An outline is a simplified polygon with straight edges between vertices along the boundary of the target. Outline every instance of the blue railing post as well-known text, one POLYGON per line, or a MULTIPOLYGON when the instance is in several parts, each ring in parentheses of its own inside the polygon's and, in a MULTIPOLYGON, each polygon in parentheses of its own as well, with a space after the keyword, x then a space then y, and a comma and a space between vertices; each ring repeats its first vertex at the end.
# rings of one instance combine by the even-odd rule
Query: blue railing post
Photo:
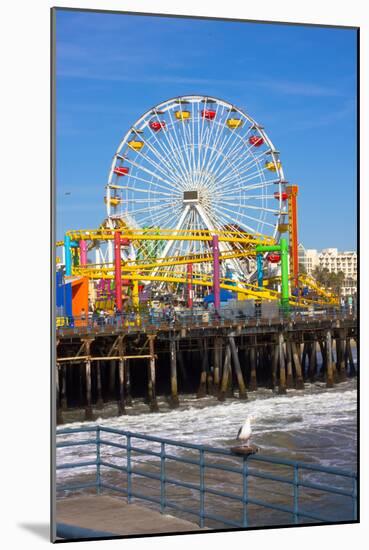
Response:
POLYGON ((248 505, 248 467, 247 458, 245 455, 243 458, 243 468, 242 466, 243 474, 243 495, 242 499, 243 505, 243 522, 242 520, 243 527, 247 527, 248 525, 247 507, 248 505))
POLYGON ((100 494, 101 490, 101 472, 100 465, 101 467, 100 450, 100 426, 97 426, 96 429, 96 491, 98 495, 100 494))
POLYGON ((200 528, 204 528, 205 510, 205 476, 204 467, 205 463, 204 458, 204 450, 200 448, 200 523, 199 521, 200 528))
POLYGON ((130 503, 131 501, 131 495, 132 491, 131 486, 131 437, 128 433, 127 436, 127 502, 130 503))
POLYGON ((298 497, 298 485, 299 479, 298 464, 294 464, 294 482, 293 486, 294 496, 294 523, 297 524, 299 523, 299 518, 298 497))
POLYGON ((160 461, 161 459, 160 470, 160 503, 161 513, 163 513, 165 509, 166 505, 166 487, 165 482, 166 484, 165 475, 165 444, 163 441, 161 444, 160 461))

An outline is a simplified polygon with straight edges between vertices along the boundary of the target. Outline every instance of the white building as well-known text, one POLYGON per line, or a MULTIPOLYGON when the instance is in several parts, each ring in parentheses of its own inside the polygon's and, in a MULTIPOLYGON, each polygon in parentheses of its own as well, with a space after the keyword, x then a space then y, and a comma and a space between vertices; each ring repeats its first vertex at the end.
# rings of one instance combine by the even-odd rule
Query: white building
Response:
POLYGON ((326 268, 330 272, 337 273, 341 271, 344 273, 345 277, 344 285, 342 289, 343 295, 349 295, 356 294, 357 288, 357 253, 354 251, 347 251, 339 252, 337 248, 330 248, 322 249, 320 252, 315 249, 305 249, 301 242, 299 245, 299 262, 305 269, 308 274, 312 274, 315 267, 326 268))
POLYGON ((299 264, 303 266, 308 274, 311 274, 315 267, 319 267, 319 255, 317 249, 305 249, 301 242, 298 247, 298 252, 299 264))

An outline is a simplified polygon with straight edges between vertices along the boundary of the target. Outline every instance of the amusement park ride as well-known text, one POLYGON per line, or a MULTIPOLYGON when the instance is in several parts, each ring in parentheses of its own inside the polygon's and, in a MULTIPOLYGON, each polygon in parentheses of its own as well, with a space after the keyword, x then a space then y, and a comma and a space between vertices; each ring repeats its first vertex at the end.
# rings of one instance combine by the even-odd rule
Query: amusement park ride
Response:
POLYGON ((62 248, 58 284, 68 286, 72 302, 69 313, 77 316, 100 297, 111 298, 119 312, 127 301, 136 310, 147 295, 156 300, 166 294, 190 307, 212 291, 215 310, 219 310, 221 288, 237 300, 278 301, 285 310, 292 305, 337 304, 337 297, 317 284, 312 278, 299 275, 298 257, 297 186, 287 184, 279 154, 262 126, 236 106, 218 98, 192 95, 167 100, 143 114, 125 134, 113 158, 105 194, 107 217, 97 230, 68 230, 63 241, 56 244, 62 248))

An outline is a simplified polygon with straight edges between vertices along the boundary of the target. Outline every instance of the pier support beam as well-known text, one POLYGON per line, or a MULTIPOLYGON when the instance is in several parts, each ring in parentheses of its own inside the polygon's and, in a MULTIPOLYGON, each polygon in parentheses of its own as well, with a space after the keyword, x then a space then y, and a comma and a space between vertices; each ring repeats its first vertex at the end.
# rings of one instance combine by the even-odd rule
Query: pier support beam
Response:
POLYGON ((158 412, 159 410, 156 395, 156 384, 155 359, 154 342, 155 336, 149 335, 149 349, 150 357, 149 361, 148 378, 148 399, 151 412, 158 412))
MULTIPOLYGON (((85 420, 90 421, 88 420, 93 420, 92 398, 91 383, 91 362, 89 358, 85 362, 85 369, 86 391, 85 417, 85 420)), ((90 340, 85 340, 84 343, 85 344, 86 356, 89 357, 90 355, 90 348, 91 344, 90 340)))
POLYGON ((243 377, 239 360, 238 351, 235 342, 234 335, 230 334, 229 339, 234 366, 238 384, 239 390, 239 399, 247 399, 246 386, 243 377))
POLYGON ((332 338, 331 331, 327 329, 326 336, 326 385, 328 388, 333 387, 334 384, 333 379, 333 373, 332 350, 332 338))
POLYGON ((286 342, 286 348, 287 366, 287 370, 286 387, 290 389, 293 388, 293 384, 292 363, 292 358, 291 343, 288 339, 286 342))
POLYGON ((300 358, 297 347, 296 343, 292 341, 291 343, 291 347, 294 364, 295 368, 296 378, 296 389, 304 389, 304 382, 303 378, 301 365, 300 358))
POLYGON ((132 406, 131 384, 130 367, 130 360, 126 358, 125 363, 125 402, 127 406, 132 406))
POLYGON ((315 382, 316 368, 316 361, 317 357, 316 346, 316 342, 315 337, 313 341, 310 345, 309 352, 308 378, 311 383, 315 382))
POLYGON ((215 390, 215 392, 217 395, 219 391, 220 377, 220 373, 221 351, 221 341, 219 337, 215 337, 214 340, 214 375, 213 382, 215 390))
POLYGON ((104 405, 102 394, 102 384, 101 369, 101 365, 100 361, 96 361, 96 381, 97 397, 96 408, 100 410, 103 409, 104 405))
POLYGON ((277 383, 277 372, 278 368, 279 352, 279 348, 278 343, 277 345, 273 345, 272 360, 272 388, 274 391, 278 384, 277 383))
POLYGON ((176 352, 177 362, 181 377, 183 381, 184 385, 186 385, 188 380, 186 369, 184 364, 183 353, 180 349, 179 347, 179 343, 177 340, 176 345, 176 352))
POLYGON ((208 366, 208 353, 207 338, 203 338, 202 346, 200 341, 200 348, 202 352, 201 370, 199 387, 197 393, 197 398, 201 398, 206 396, 206 386, 208 366))
POLYGON ((284 343, 284 338, 283 333, 281 330, 278 335, 279 358, 279 379, 278 394, 286 394, 286 373, 285 366, 284 343))
POLYGON ((346 351, 348 359, 349 367, 349 376, 355 376, 356 372, 354 363, 353 358, 352 350, 351 345, 351 339, 349 336, 346 340, 346 351))
POLYGON ((250 366, 250 374, 249 387, 249 391, 256 391, 257 389, 257 384, 256 363, 256 349, 254 345, 252 345, 249 350, 250 366))
POLYGON ((110 361, 109 368, 109 393, 111 397, 115 396, 116 378, 116 365, 114 361, 110 361))
POLYGON ((322 362, 320 370, 320 379, 323 380, 326 378, 326 352, 325 341, 320 338, 318 338, 318 346, 319 346, 322 360, 322 362))
POLYGON ((224 401, 226 396, 226 392, 227 392, 230 373, 231 367, 230 365, 231 361, 231 351, 229 343, 227 343, 225 351, 225 355, 223 368, 222 379, 219 393, 218 398, 219 401, 224 401))
POLYGON ((302 369, 302 374, 304 379, 305 379, 306 367, 306 360, 308 348, 308 342, 304 342, 303 344, 302 355, 301 363, 302 369))
POLYGON ((170 366, 171 388, 171 395, 169 400, 169 404, 171 408, 176 408, 179 406, 178 391, 177 368, 177 364, 176 341, 173 336, 170 340, 170 366))
POLYGON ((118 365, 119 390, 118 403, 118 415, 122 415, 126 414, 125 406, 124 385, 124 379, 125 367, 124 363, 125 347, 126 347, 122 336, 119 336, 117 344, 119 356, 118 365))
POLYGON ((345 332, 342 328, 339 331, 339 338, 336 339, 337 351, 337 363, 339 380, 342 381, 346 379, 346 375, 345 354, 345 345, 346 341, 345 332))
POLYGON ((118 415, 122 415, 126 414, 125 406, 124 393, 124 361, 123 359, 119 359, 118 367, 119 387, 118 408, 118 415))
POLYGON ((63 412, 67 409, 67 400, 66 381, 67 367, 68 366, 64 365, 60 367, 61 381, 61 392, 60 407, 63 412))

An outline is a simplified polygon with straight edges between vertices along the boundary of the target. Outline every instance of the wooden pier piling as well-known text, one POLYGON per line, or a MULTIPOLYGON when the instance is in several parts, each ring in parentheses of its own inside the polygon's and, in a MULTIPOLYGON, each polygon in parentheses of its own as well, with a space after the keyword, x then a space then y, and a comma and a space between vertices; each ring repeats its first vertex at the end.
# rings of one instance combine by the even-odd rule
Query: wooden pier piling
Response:
POLYGON ((200 339, 200 349, 202 354, 201 361, 201 367, 199 387, 197 393, 197 398, 203 398, 206 394, 206 386, 208 366, 208 356, 207 339, 200 339))
POLYGON ((249 391, 256 391, 257 389, 257 383, 256 362, 256 342, 254 338, 252 344, 249 350, 250 370, 249 391))
POLYGON ((309 380, 312 384, 314 382, 316 373, 317 357, 316 345, 316 341, 315 339, 310 343, 309 350, 309 355, 308 376, 309 380))
POLYGON ((230 344, 228 343, 226 344, 224 362, 220 390, 218 396, 218 400, 223 401, 225 400, 226 394, 228 389, 229 379, 231 372, 231 353, 230 344))
POLYGON ((67 395, 66 384, 67 370, 67 366, 63 364, 60 368, 61 381, 60 388, 60 407, 62 411, 68 410, 67 409, 67 395))
POLYGON ((176 408, 179 406, 178 391, 177 368, 177 355, 176 342, 174 336, 170 340, 170 366, 171 388, 171 394, 169 399, 169 403, 171 408, 176 408))
POLYGON ((304 389, 304 383, 301 364, 300 359, 296 343, 292 340, 291 345, 292 355, 294 363, 296 376, 295 383, 296 390, 297 389, 304 389))
POLYGON ((125 405, 124 385, 125 371, 125 362, 124 358, 126 349, 124 341, 121 335, 118 339, 117 345, 120 358, 119 357, 118 364, 119 391, 118 400, 118 415, 122 415, 126 414, 125 405))
POLYGON ((129 361, 129 359, 125 359, 125 402, 126 406, 132 406, 131 382, 130 359, 129 361))
POLYGON ((278 393, 281 394, 285 394, 286 392, 286 371, 285 366, 284 343, 284 338, 283 333, 281 330, 278 335, 279 353, 279 380, 278 393))
POLYGON ((338 361, 337 359, 338 366, 339 380, 342 381, 346 379, 346 374, 345 353, 346 349, 345 351, 346 337, 344 329, 340 329, 339 332, 339 336, 336 341, 337 341, 338 345, 338 361))
POLYGON ((245 384, 240 365, 238 353, 233 334, 229 334, 229 340, 231 351, 234 366, 238 384, 239 390, 239 399, 247 399, 246 385, 245 384))
POLYGON ((333 387, 334 383, 333 378, 333 373, 332 350, 332 338, 331 331, 327 329, 326 334, 326 385, 328 388, 333 387))
POLYGON ((150 335, 148 338, 149 340, 149 345, 150 355, 148 373, 148 399, 151 412, 158 412, 159 410, 156 395, 156 386, 155 355, 154 344, 155 336, 150 335))
POLYGON ((346 352, 348 360, 349 372, 349 376, 351 377, 355 375, 356 373, 353 357, 351 345, 351 339, 348 337, 346 340, 346 352))
POLYGON ((286 342, 286 353, 287 371, 286 384, 286 388, 289 389, 293 388, 294 384, 293 383, 292 359, 291 343, 288 339, 286 342))
POLYGON ((104 405, 102 393, 102 386, 101 369, 101 365, 100 361, 97 361, 95 366, 96 370, 96 385, 97 397, 96 408, 100 410, 103 409, 104 405))
POLYGON ((272 388, 274 391, 278 384, 277 381, 278 364, 279 360, 279 345, 277 344, 273 345, 272 360, 272 388))
POLYGON ((221 342, 219 338, 220 337, 215 337, 214 340, 214 373, 213 378, 214 390, 217 395, 219 391, 220 377, 220 371, 221 355, 220 357, 221 351, 221 342))

